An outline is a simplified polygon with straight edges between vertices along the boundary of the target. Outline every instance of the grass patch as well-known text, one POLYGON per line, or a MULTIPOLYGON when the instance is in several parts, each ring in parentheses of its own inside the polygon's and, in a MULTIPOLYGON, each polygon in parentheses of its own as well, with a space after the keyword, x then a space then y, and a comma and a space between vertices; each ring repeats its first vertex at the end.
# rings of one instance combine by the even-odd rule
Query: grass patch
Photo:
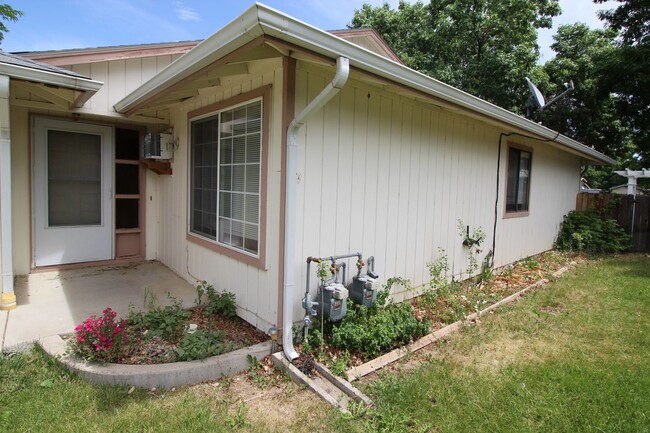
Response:
POLYGON ((591 261, 576 272, 524 298, 516 304, 484 319, 480 326, 468 328, 437 348, 437 352, 421 367, 398 374, 387 375, 369 384, 368 391, 378 405, 375 417, 342 422, 335 428, 341 431, 419 431, 442 432, 476 431, 493 432, 650 432, 650 320, 650 292, 647 288, 650 275, 647 256, 635 255, 591 261))
POLYGON ((575 272, 482 319, 481 325, 469 327, 422 357, 421 366, 400 372, 386 371, 364 387, 378 406, 368 411, 360 409, 345 417, 306 391, 285 381, 259 387, 261 366, 257 365, 245 376, 168 392, 129 391, 126 387, 94 387, 64 371, 38 350, 13 356, 0 356, 0 431, 82 432, 302 432, 325 431, 350 432, 592 432, 650 432, 650 323, 649 258, 641 254, 589 261, 575 272), (244 395, 231 391, 239 386, 246 388, 244 395))

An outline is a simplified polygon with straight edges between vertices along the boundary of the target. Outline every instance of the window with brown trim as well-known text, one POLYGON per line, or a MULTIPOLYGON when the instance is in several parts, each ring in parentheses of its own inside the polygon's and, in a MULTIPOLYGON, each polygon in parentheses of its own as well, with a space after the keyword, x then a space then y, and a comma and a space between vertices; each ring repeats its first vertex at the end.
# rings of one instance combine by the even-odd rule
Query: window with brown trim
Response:
POLYGON ((214 112, 202 117, 190 120, 190 232, 229 248, 246 254, 253 257, 260 257, 260 250, 262 171, 262 99, 258 98, 214 112))
POLYGON ((530 194, 530 180, 532 157, 532 152, 514 147, 510 147, 508 153, 506 207, 506 213, 521 213, 528 212, 529 208, 530 194))

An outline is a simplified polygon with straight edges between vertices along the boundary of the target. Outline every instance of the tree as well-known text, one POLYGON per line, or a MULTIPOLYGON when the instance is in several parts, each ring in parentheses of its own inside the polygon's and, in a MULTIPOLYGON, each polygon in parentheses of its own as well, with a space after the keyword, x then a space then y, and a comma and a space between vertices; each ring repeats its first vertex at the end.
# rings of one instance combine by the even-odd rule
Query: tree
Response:
POLYGON ((560 13, 558 0, 430 0, 428 6, 420 2, 410 4, 402 0, 395 11, 386 3, 380 8, 365 4, 356 12, 349 27, 355 28, 372 27, 380 33, 408 66, 467 92, 515 112, 521 112, 527 96, 525 86, 521 85, 523 78, 533 70, 539 57, 539 48, 537 44, 537 29, 551 27, 551 19, 560 13))
MULTIPOLYGON (((641 166, 647 163, 650 156, 650 72, 650 14, 650 2, 646 0, 617 0, 622 4, 615 9, 601 12, 600 17, 607 22, 610 29, 618 32, 619 36, 617 50, 603 62, 600 72, 600 88, 602 93, 612 94, 616 96, 619 114, 627 119, 633 127, 634 140, 637 147, 636 165, 641 166)), ((593 0, 597 3, 603 3, 603 0, 593 0)))
MULTIPOLYGON (((545 110, 535 114, 534 120, 541 121, 545 125, 616 159, 622 165, 629 163, 637 149, 633 141, 632 128, 626 118, 619 113, 616 96, 601 91, 600 77, 602 66, 618 49, 615 42, 617 34, 614 30, 594 30, 582 23, 559 26, 551 47, 556 54, 555 58, 547 62, 542 68, 547 80, 540 81, 540 87, 546 95, 557 94, 565 90, 564 84, 572 80, 575 86, 574 91, 545 110)), ((611 169, 607 167, 603 169, 589 169, 587 176, 591 187, 598 188, 608 187, 621 180, 610 175, 611 169)))
POLYGON ((0 43, 4 37, 4 33, 8 32, 9 30, 3 21, 10 21, 15 22, 24 14, 22 11, 16 10, 7 4, 0 4, 0 43))

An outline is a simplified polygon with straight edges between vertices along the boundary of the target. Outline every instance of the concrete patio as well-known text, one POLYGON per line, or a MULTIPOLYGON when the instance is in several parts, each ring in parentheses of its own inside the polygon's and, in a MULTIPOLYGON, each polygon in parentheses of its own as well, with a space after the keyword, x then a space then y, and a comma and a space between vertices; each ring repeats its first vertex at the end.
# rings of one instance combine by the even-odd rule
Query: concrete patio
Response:
POLYGON ((162 304, 167 303, 167 293, 182 301, 185 307, 191 307, 196 297, 195 288, 160 262, 144 262, 126 266, 98 267, 36 273, 17 278, 15 285, 17 308, 10 311, 0 311, 0 333, 2 353, 28 349, 38 338, 74 332, 74 327, 92 314, 99 315, 104 308, 110 307, 122 317, 127 316, 129 304, 141 310, 144 306, 145 291, 148 286, 162 304))

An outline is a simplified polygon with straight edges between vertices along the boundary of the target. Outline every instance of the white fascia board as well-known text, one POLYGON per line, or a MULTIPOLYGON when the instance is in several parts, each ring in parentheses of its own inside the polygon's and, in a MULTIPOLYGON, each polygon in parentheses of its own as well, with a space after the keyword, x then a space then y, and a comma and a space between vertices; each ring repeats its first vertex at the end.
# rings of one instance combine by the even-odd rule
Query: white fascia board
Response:
POLYGON ((552 141, 578 154, 589 161, 600 164, 615 164, 615 160, 570 138, 558 134, 552 130, 409 68, 335 36, 262 4, 256 3, 235 20, 187 53, 115 105, 116 112, 124 113, 188 76, 250 41, 263 35, 268 35, 333 59, 343 56, 349 58, 351 66, 475 112, 529 133, 542 139, 552 141))
POLYGON ((13 65, 4 63, 0 63, 0 74, 9 76, 15 79, 52 85, 87 93, 91 96, 101 89, 104 83, 90 79, 85 79, 57 73, 29 68, 17 65, 13 65))

